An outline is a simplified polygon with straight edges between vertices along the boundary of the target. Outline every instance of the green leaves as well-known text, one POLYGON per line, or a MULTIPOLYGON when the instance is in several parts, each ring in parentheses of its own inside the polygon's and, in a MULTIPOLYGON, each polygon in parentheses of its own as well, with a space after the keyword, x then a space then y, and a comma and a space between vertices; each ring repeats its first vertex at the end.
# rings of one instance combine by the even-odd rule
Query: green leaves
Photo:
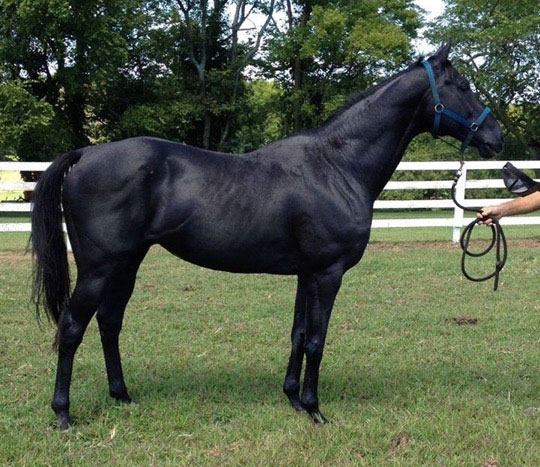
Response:
POLYGON ((55 120, 55 115, 52 106, 42 99, 38 99, 20 82, 4 83, 0 87, 0 142, 0 160, 11 159, 17 156, 22 156, 27 160, 48 160, 62 150, 65 143, 65 133, 62 127, 55 120))
POLYGON ((309 58, 315 56, 319 56, 327 61, 335 61, 338 55, 342 54, 346 46, 346 40, 347 36, 346 31, 347 16, 344 12, 332 6, 324 7, 316 5, 313 9, 312 16, 308 24, 308 30, 303 41, 300 45, 301 54, 302 58, 309 58))
POLYGON ((537 0, 519 0, 510 2, 470 0, 448 0, 445 14, 430 26, 430 37, 438 42, 450 37, 454 43, 453 55, 458 58, 457 66, 474 84, 477 90, 493 109, 495 115, 503 124, 508 135, 506 157, 515 158, 540 157, 538 149, 538 129, 540 125, 540 89, 537 84, 540 80, 540 19, 537 0), (522 110, 517 113, 511 109, 516 106, 522 110))
POLYGON ((313 2, 295 1, 296 10, 289 12, 289 28, 275 35, 269 49, 269 61, 277 64, 271 71, 286 91, 284 99, 290 103, 282 102, 285 111, 290 112, 286 118, 293 124, 289 132, 317 126, 336 108, 336 104, 361 91, 400 67, 410 59, 410 43, 421 23, 418 9, 409 1, 400 0, 390 1, 371 0, 363 2, 347 1, 313 2))

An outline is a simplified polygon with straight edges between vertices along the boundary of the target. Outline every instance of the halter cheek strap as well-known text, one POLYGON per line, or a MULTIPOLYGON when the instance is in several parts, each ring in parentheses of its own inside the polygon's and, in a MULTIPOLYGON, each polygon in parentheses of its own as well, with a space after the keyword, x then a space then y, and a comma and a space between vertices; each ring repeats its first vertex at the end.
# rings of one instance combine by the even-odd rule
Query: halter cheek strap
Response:
POLYGON ((434 138, 438 138, 440 129, 440 123, 443 115, 457 122, 463 126, 469 129, 469 133, 463 142, 460 149, 461 154, 467 149, 480 126, 491 112, 490 108, 486 106, 476 121, 471 122, 460 115, 445 107, 441 102, 438 90, 436 84, 433 69, 429 61, 425 60, 422 63, 427 73, 435 105, 434 107, 435 115, 432 134, 434 138))

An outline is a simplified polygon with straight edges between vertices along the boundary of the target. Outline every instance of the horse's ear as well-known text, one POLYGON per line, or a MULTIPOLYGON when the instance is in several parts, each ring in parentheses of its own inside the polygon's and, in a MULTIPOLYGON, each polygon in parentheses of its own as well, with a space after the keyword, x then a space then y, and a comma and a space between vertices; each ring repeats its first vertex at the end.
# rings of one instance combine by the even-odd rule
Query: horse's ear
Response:
POLYGON ((449 41, 441 46, 437 52, 435 53, 434 58, 441 63, 445 63, 448 59, 448 57, 451 47, 451 42, 449 41))

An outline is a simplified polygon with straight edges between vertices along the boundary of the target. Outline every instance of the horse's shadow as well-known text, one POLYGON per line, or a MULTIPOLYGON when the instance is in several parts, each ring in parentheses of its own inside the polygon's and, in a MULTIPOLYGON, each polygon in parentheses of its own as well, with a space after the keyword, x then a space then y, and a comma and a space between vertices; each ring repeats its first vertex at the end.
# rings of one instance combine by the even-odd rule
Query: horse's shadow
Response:
MULTIPOLYGON (((506 375, 507 385, 500 381, 500 369, 495 361, 480 367, 443 363, 428 366, 419 364, 398 369, 380 366, 370 372, 353 365, 345 367, 339 366, 327 368, 322 377, 319 394, 321 405, 347 403, 350 410, 350 404, 392 404, 412 406, 429 393, 431 399, 447 399, 450 393, 459 397, 463 393, 484 398, 499 398, 506 401, 509 390, 516 391, 515 383, 522 376, 518 369, 506 375), (437 394, 438 387, 441 392, 437 394)), ((166 367, 155 368, 151 371, 126 367, 128 388, 137 405, 147 408, 160 401, 170 401, 172 405, 178 398, 195 400, 200 404, 210 403, 216 405, 242 405, 247 411, 251 407, 263 405, 288 406, 288 402, 281 390, 283 375, 277 369, 268 371, 239 363, 225 367, 206 367, 190 365, 183 362, 168 362, 166 367)), ((106 403, 104 397, 96 399, 94 394, 93 400, 80 401, 94 416, 109 411, 110 407, 118 403, 111 399, 106 403)), ((528 400, 530 392, 531 405, 539 387, 537 383, 535 388, 521 388, 523 398, 528 400)), ((103 382, 103 394, 107 390, 103 382)))

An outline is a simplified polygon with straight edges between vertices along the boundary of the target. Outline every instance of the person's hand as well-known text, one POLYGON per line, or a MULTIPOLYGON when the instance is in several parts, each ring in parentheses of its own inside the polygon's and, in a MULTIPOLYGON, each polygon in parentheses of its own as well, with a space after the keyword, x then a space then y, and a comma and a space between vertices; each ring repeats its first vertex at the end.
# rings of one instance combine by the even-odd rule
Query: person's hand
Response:
POLYGON ((494 222, 499 220, 502 216, 502 209, 498 206, 489 206, 481 209, 477 214, 477 218, 480 218, 479 224, 483 224, 488 226, 493 224, 494 222))

